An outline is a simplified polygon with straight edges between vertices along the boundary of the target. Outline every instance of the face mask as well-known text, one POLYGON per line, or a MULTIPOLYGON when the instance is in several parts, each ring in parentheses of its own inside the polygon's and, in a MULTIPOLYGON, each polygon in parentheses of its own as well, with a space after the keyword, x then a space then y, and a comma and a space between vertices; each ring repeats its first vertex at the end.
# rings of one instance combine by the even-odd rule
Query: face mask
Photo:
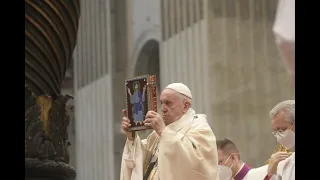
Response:
POLYGON ((222 180, 230 180, 232 176, 232 172, 231 168, 223 165, 218 165, 219 175, 219 179, 222 180))
POLYGON ((277 141, 288 149, 290 149, 294 147, 295 145, 295 133, 290 129, 288 129, 283 132, 284 133, 279 133, 274 136, 277 138, 277 141))
MULTIPOLYGON (((232 176, 232 171, 231 169, 233 165, 232 163, 231 167, 229 167, 222 165, 218 165, 219 175, 219 179, 222 180, 230 180, 232 176)), ((229 156, 225 162, 224 164, 228 161, 231 156, 229 156)))

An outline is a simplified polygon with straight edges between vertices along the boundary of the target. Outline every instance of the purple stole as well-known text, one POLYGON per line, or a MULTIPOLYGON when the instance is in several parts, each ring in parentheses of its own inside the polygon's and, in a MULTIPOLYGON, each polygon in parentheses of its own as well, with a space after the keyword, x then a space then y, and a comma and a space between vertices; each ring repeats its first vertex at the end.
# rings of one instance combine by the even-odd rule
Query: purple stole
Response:
POLYGON ((250 167, 246 164, 244 164, 244 165, 237 175, 232 179, 237 180, 242 180, 246 175, 251 168, 252 167, 250 167))

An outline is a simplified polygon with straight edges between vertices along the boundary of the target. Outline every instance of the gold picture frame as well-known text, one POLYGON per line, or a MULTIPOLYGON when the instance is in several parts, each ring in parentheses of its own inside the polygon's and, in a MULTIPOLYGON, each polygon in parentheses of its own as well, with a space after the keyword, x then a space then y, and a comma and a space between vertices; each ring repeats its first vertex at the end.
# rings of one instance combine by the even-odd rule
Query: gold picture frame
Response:
POLYGON ((131 131, 138 131, 150 129, 150 127, 146 127, 143 122, 148 111, 151 110, 157 112, 156 81, 156 75, 144 75, 125 80, 126 107, 127 113, 127 118, 130 120, 131 126, 129 129, 131 131))

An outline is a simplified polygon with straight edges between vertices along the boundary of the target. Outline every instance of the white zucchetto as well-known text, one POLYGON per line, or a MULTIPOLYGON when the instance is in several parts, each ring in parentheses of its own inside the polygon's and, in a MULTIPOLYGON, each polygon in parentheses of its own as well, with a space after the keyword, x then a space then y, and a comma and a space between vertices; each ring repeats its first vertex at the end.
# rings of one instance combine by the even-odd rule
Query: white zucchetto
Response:
POLYGON ((165 89, 171 89, 183 95, 188 97, 188 98, 192 99, 192 95, 190 90, 185 84, 181 83, 171 83, 173 84, 169 84, 166 88, 165 86, 165 89))

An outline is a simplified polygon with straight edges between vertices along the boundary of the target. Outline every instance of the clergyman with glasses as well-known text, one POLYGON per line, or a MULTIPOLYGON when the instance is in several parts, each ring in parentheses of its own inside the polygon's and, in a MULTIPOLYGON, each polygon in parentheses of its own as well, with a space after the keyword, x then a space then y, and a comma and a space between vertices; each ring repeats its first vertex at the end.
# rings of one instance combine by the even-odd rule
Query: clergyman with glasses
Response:
POLYGON ((274 107, 270 112, 270 116, 272 120, 271 124, 273 131, 272 133, 280 144, 281 144, 294 153, 281 152, 277 152, 271 156, 269 160, 268 171, 268 175, 263 179, 268 180, 294 180, 295 178, 295 119, 295 100, 287 100, 282 102, 281 102, 274 107))

